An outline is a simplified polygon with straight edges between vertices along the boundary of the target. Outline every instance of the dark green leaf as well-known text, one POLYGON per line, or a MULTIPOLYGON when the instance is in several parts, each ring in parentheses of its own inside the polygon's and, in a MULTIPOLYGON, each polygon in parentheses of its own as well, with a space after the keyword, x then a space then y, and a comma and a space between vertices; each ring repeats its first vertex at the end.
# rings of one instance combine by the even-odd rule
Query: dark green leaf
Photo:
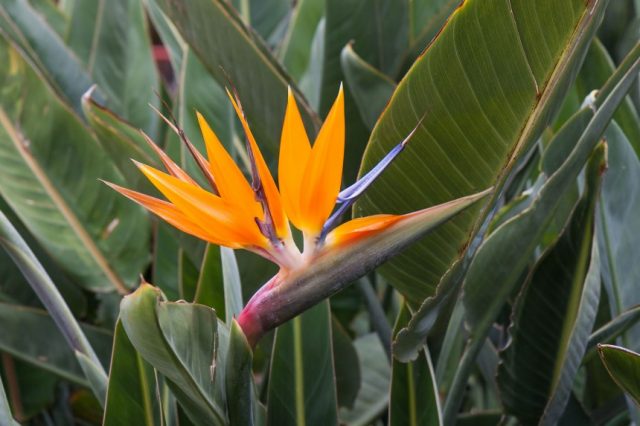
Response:
POLYGON ((29 0, 30 4, 36 12, 44 18, 49 25, 59 36, 63 37, 68 23, 68 17, 58 8, 56 3, 52 0, 29 0))
POLYGON ((98 140, 130 187, 145 189, 152 187, 132 161, 132 159, 150 165, 157 167, 158 163, 157 157, 138 129, 133 126, 112 111, 99 105, 88 94, 84 95, 82 101, 83 111, 98 140))
MULTIPOLYGON (((232 83, 237 90, 253 132, 269 158, 274 158, 277 150, 286 101, 286 86, 292 83, 261 41, 253 32, 245 27, 231 6, 226 2, 219 0, 197 0, 186 3, 179 3, 167 0, 158 0, 158 3, 180 32, 182 36, 219 84, 225 87, 232 83)), ((315 117, 302 97, 298 95, 298 104, 304 117, 309 120, 309 124, 315 124, 315 117)))
MULTIPOLYGON (((640 208, 640 162, 626 136, 617 125, 613 124, 606 135, 609 145, 609 168, 604 178, 599 216, 598 240, 603 260, 603 281, 610 301, 611 315, 615 317, 632 306, 640 304, 640 297, 637 286, 640 279, 640 265, 635 255, 636 232, 640 232, 640 219, 637 213, 640 208)), ((634 327, 623 336, 622 344, 633 350, 640 350, 640 327, 634 327)))
POLYGON ((360 367, 362 374, 362 381, 358 395, 352 409, 340 409, 340 422, 350 426, 363 426, 370 425, 387 407, 388 402, 391 371, 387 357, 378 337, 374 332, 355 339, 354 343, 360 362, 360 367))
POLYGON ((251 426, 255 423, 254 418, 254 412, 256 408, 255 393, 252 370, 252 363, 253 355, 252 350, 238 323, 232 318, 229 339, 229 352, 227 356, 226 375, 225 373, 226 385, 227 405, 230 424, 241 426, 251 426))
MULTIPOLYGON (((640 47, 634 52, 632 68, 618 69, 609 81, 614 88, 605 99, 599 101, 600 105, 595 114, 587 107, 575 114, 571 121, 582 119, 583 114, 593 114, 586 128, 581 132, 580 126, 573 126, 571 122, 564 124, 571 132, 559 132, 549 147, 560 152, 570 152, 565 148, 552 148, 554 144, 574 146, 563 165, 556 170, 543 185, 531 206, 500 227, 483 242, 470 265, 465 282, 465 306, 475 335, 474 340, 475 349, 479 350, 488 330, 527 264, 528 259, 523 253, 532 253, 550 223, 565 223, 558 213, 568 214, 571 209, 558 209, 563 206, 564 194, 575 185, 575 180, 609 122, 618 105, 624 98, 640 66, 640 47), (502 283, 497 293, 485 291, 494 283, 502 283)), ((433 305, 438 303, 438 297, 426 301, 409 324, 408 328, 401 332, 394 346, 398 356, 410 358, 430 328, 429 322, 433 320, 433 305)), ((473 351, 467 351, 465 366, 469 368, 474 357, 473 351)), ((448 283, 460 280, 459 270, 455 270, 448 276, 455 278, 448 283)), ((458 378, 469 374, 459 368, 458 378)), ((457 382, 458 391, 462 390, 463 380, 457 382)))
POLYGON ((598 345, 598 350, 601 358, 607 370, 618 386, 634 399, 636 404, 640 404, 640 355, 622 347, 611 345, 598 345))
POLYGON ((352 408, 359 391, 361 384, 361 378, 362 374, 357 353, 350 337, 336 318, 332 315, 332 343, 333 355, 335 366, 336 385, 338 406, 352 408))
POLYGON ((312 51, 311 46, 315 31, 324 13, 325 4, 325 0, 299 0, 294 4, 293 15, 286 35, 280 50, 282 63, 288 72, 295 81, 300 81, 300 79, 309 66, 312 51))
MULTIPOLYGON (((74 14, 78 13, 83 22, 79 25, 86 27, 86 21, 92 22, 91 28, 87 28, 83 31, 78 31, 77 37, 81 37, 86 44, 89 39, 91 44, 87 59, 87 68, 93 79, 106 99, 104 105, 137 127, 143 129, 155 138, 159 118, 148 104, 159 105, 159 100, 155 93, 160 85, 156 66, 152 56, 151 45, 147 23, 140 0, 99 0, 76 2, 74 14)), ((73 25, 79 22, 74 15, 70 35, 74 35, 73 25)), ((69 40, 72 45, 75 40, 69 40)))
MULTIPOLYGON (((377 213, 403 213, 439 203, 495 185, 497 190, 522 153, 531 146, 560 105, 559 101, 566 92, 607 2, 597 2, 544 0, 533 2, 527 0, 501 1, 466 0, 455 12, 438 36, 403 79, 372 133, 361 168, 361 174, 372 168, 392 147, 409 134, 423 116, 423 120, 407 149, 369 190, 355 207, 355 215, 361 216, 377 213)), ((382 268, 383 275, 415 306, 434 295, 443 276, 453 274, 489 207, 475 206, 382 268)))
POLYGON ((108 379, 105 372, 104 368, 79 351, 75 351, 75 355, 83 373, 86 378, 90 388, 102 407, 104 406, 106 400, 107 384, 108 379))
MULTIPOLYGON (((586 97, 591 91, 596 90, 602 86, 615 70, 615 65, 606 49, 598 39, 595 39, 588 50, 585 62, 576 80, 576 87, 580 97, 586 97)), ((636 155, 640 155, 640 118, 631 100, 628 96, 621 104, 618 110, 614 116, 614 120, 619 124, 631 144, 634 148, 636 155)))
MULTIPOLYGON (((522 253, 532 253, 535 248, 547 225, 558 219, 556 209, 563 204, 561 195, 574 185, 579 172, 610 121, 613 114, 628 91, 640 66, 640 46, 626 59, 633 65, 620 67, 607 83, 614 88, 603 92, 607 94, 604 100, 596 100, 598 108, 586 128, 582 133, 564 164, 543 185, 535 202, 521 214, 503 225, 485 240, 471 263, 464 287, 464 298, 467 317, 472 327, 472 336, 469 347, 457 372, 452 389, 445 405, 445 419, 454 416, 461 398, 464 384, 469 373, 474 359, 481 347, 492 323, 526 267, 526 258, 522 253), (486 290, 496 283, 501 283, 500 287, 491 292, 486 290)), ((409 345, 421 333, 407 332, 409 345)), ((562 144, 569 143, 573 140, 564 138, 551 141, 562 144)), ((413 325, 419 324, 419 319, 413 325)), ((406 352, 406 346, 402 349, 406 352)))
POLYGON ((274 425, 337 425, 337 409, 336 390, 333 355, 331 349, 331 320, 328 301, 325 301, 281 326, 277 329, 272 354, 268 394, 268 425, 274 425))
MULTIPOLYGON (((89 75, 73 52, 66 46, 61 38, 48 24, 29 4, 26 0, 6 0, 0 6, 0 32, 20 50, 23 56, 31 62, 38 71, 66 102, 67 104, 72 106, 77 113, 81 113, 80 99, 93 83, 89 75)), ((1 63, 8 64, 15 64, 14 60, 9 61, 5 57, 1 63)))
POLYGON ((85 288, 96 291, 108 291, 116 289, 124 293, 136 282, 148 259, 149 231, 147 216, 140 208, 105 186, 98 178, 122 184, 122 178, 105 156, 98 143, 80 121, 56 96, 19 56, 0 40, 0 62, 11 64, 0 71, 0 179, 0 193, 29 230, 65 271, 85 288), (26 95, 29 102, 21 101, 26 95))
POLYGON ((523 424, 556 424, 562 415, 570 394, 577 369, 585 352, 588 338, 594 325, 600 290, 600 271, 597 245, 594 241, 594 217, 597 197, 600 189, 600 176, 604 167, 604 149, 599 149, 594 155, 588 171, 588 194, 577 209, 569 227, 557 244, 536 265, 525 288, 517 299, 511 334, 511 343, 501 356, 502 362, 498 377, 503 402, 508 413, 515 415, 523 424))
MULTIPOLYGON (((438 390, 435 381, 435 375, 428 350, 425 345, 416 360, 408 363, 403 363, 394 358, 392 368, 389 413, 389 425, 394 426, 413 425, 436 426, 442 424, 441 413, 438 390)), ((410 318, 410 312, 404 304, 398 316, 394 331, 396 333, 406 326, 410 318)))
POLYGON ((386 76, 366 62, 354 52, 351 44, 347 44, 342 51, 341 56, 341 66, 346 80, 347 86, 351 93, 358 108, 363 121, 367 126, 369 130, 373 129, 376 122, 390 98, 396 86, 394 82, 386 76))
POLYGON ((127 424, 132 424, 150 426, 160 424, 155 388, 156 384, 153 369, 138 354, 128 338, 120 321, 118 321, 114 335, 114 341, 105 407, 103 426, 117 426, 127 424))
POLYGON ((221 338, 214 311, 208 307, 180 302, 166 302, 158 289, 143 283, 136 292, 124 298, 121 305, 121 320, 128 337, 135 348, 146 361, 167 378, 171 390, 195 424, 222 424, 226 422, 224 386, 224 360, 217 356, 227 351, 226 340, 221 338))
POLYGON ((338 85, 343 79, 340 63, 341 52, 346 45, 352 42, 356 52, 364 61, 377 69, 390 76, 395 76, 398 72, 403 58, 402 54, 408 45, 408 28, 407 23, 408 1, 382 0, 373 2, 366 0, 328 0, 326 6, 326 24, 324 58, 324 63, 322 77, 322 93, 320 107, 320 115, 325 115, 333 102, 338 85))
MULTIPOLYGON (((0 303, 0 322, 3 326, 0 330, 0 349, 7 352, 20 359, 42 368, 70 381, 86 386, 88 383, 77 361, 73 351, 65 341, 64 337, 50 316, 44 311, 32 308, 0 303)), ((99 356, 103 365, 107 364, 111 349, 112 337, 106 330, 95 327, 84 325, 82 329, 95 351, 99 356)))
POLYGON ((409 2, 409 38, 410 44, 408 54, 405 63, 408 68, 415 61, 428 45, 428 44, 437 34, 453 11, 461 4, 458 0, 414 0, 409 2))
POLYGON ((587 347, 588 354, 595 349, 598 343, 605 343, 610 342, 640 321, 640 306, 636 306, 623 312, 619 315, 593 332, 590 337, 587 347))

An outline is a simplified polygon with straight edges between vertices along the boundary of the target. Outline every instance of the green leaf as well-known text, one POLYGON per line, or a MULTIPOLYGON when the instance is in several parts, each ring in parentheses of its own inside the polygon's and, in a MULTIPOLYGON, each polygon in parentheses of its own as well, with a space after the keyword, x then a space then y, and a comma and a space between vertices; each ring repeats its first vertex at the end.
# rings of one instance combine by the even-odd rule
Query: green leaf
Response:
MULTIPOLYGON (((599 207, 599 226, 598 241, 603 259, 603 281, 610 301, 611 315, 615 317, 630 307, 640 303, 637 287, 640 277, 640 267, 633 253, 637 240, 634 236, 636 232, 640 232, 640 219, 636 213, 640 207, 640 162, 626 136, 617 125, 613 123, 606 135, 609 145, 609 166, 603 182, 602 201, 599 207)), ((622 344, 633 350, 640 350, 639 336, 640 328, 636 326, 623 335, 622 344)))
POLYGON ((19 426, 19 423, 13 419, 13 418, 7 397, 3 386, 2 379, 0 376, 0 425, 5 426, 19 426))
POLYGON ((360 362, 360 368, 362 372, 362 381, 359 392, 352 409, 340 408, 340 422, 350 426, 363 426, 370 425, 387 407, 389 399, 389 391, 391 371, 387 357, 378 337, 375 333, 370 333, 356 339, 354 343, 360 362))
MULTIPOLYGON (((596 100, 599 107, 575 144, 574 148, 562 166, 551 175, 540 190, 538 196, 528 209, 500 227, 483 242, 472 261, 464 284, 464 300, 468 321, 471 326, 471 339, 457 372, 452 388, 445 405, 445 423, 454 416, 462 397, 462 392, 473 362, 481 347, 493 321, 497 316, 527 265, 527 258, 523 253, 533 253, 548 224, 558 221, 558 207, 562 205, 562 195, 575 184, 575 180, 620 103, 627 93, 640 66, 640 46, 629 58, 632 67, 623 64, 606 84, 613 87, 603 99, 596 100), (500 283, 500 287, 495 287, 495 283, 500 283)), ((410 357, 413 340, 420 336, 420 318, 427 314, 422 312, 417 315, 418 320, 410 323, 406 341, 399 347, 399 351, 410 357)), ((563 145, 576 140, 561 132, 563 137, 552 141, 550 147, 555 143, 563 145)), ((580 111, 573 119, 580 116, 580 111)))
POLYGON ((604 146, 594 153, 589 169, 587 194, 578 207, 566 232, 552 249, 546 253, 534 268, 526 285, 516 302, 511 334, 511 342, 500 356, 502 361, 498 375, 500 393, 507 412, 514 415, 524 424, 556 424, 560 418, 568 401, 578 368, 586 350, 588 339, 594 324, 600 293, 600 271, 598 250, 595 241, 594 218, 602 171, 605 165, 604 146))
POLYGON ((333 354, 331 348, 331 320, 328 300, 318 305, 281 326, 277 329, 273 346, 268 389, 268 402, 267 407, 269 425, 337 425, 337 404, 333 354))
MULTIPOLYGON (((73 52, 66 46, 61 38, 29 4, 26 0, 6 0, 0 6, 0 31, 33 65, 43 77, 56 91, 77 113, 81 114, 81 107, 80 102, 82 95, 93 83, 90 76, 73 52)), ((1 63, 16 63, 5 59, 1 63)))
MULTIPOLYGON (((32 251, 54 283, 71 311, 77 317, 84 317, 87 312, 87 298, 80 288, 68 278, 35 239, 21 223, 4 200, 0 196, 0 210, 5 214, 20 236, 24 239, 26 244, 32 251)), ((0 301, 39 308, 44 307, 16 264, 4 250, 0 250, 0 297, 0 301)))
POLYGON ((601 358, 607 370, 618 386, 634 399, 637 404, 640 404, 640 355, 627 349, 618 346, 610 345, 598 345, 598 350, 601 358))
POLYGON ((58 8, 56 3, 52 0, 30 0, 29 2, 33 9, 46 20, 49 25, 59 36, 63 37, 68 23, 68 17, 58 8))
POLYGON ((79 363, 84 375, 87 379, 90 388, 101 406, 104 407, 106 396, 108 379, 103 367, 95 362, 79 351, 75 351, 75 355, 78 362, 79 363))
POLYGON ((390 98, 395 88, 395 82, 366 62, 361 57, 357 55, 353 49, 352 44, 348 44, 342 51, 341 56, 341 66, 346 80, 347 86, 351 93, 359 110, 362 120, 367 126, 369 130, 373 129, 376 122, 390 98))
POLYGON ((65 42, 82 62, 86 66, 89 60, 90 55, 93 42, 93 36, 96 30, 96 21, 95 17, 98 15, 98 10, 101 3, 99 0, 84 1, 77 1, 73 0, 69 2, 66 12, 69 16, 69 23, 66 31, 65 42))
POLYGON ((172 232, 170 225, 160 222, 156 228, 154 235, 154 259, 152 265, 152 282, 162 290, 169 300, 176 300, 180 298, 178 280, 178 263, 179 241, 172 232))
MULTIPOLYGON (((229 152, 236 160, 241 159, 247 166, 248 160, 243 148, 237 149, 238 145, 243 145, 234 133, 234 118, 235 114, 226 93, 221 86, 208 71, 189 45, 184 40, 173 24, 162 11, 155 0, 149 0, 147 8, 154 23, 168 51, 177 81, 178 90, 174 102, 174 114, 189 140, 204 154, 205 149, 195 111, 200 112, 209 123, 229 152)), ((174 150, 179 153, 179 158, 173 158, 193 176, 200 176, 201 172, 184 145, 175 134, 169 134, 169 138, 166 144, 168 151, 174 150)))
MULTIPOLYGON (((435 375, 428 350, 425 345, 420 353, 417 359, 408 363, 403 363, 394 358, 392 368, 389 413, 389 425, 393 426, 414 425, 442 425, 442 419, 438 391, 435 379, 435 375)), ((406 325, 410 318, 410 313, 405 303, 401 309, 394 328, 394 334, 398 332, 406 325)))
POLYGON ((353 408, 354 403, 360 389, 362 373, 360 369, 359 359, 355 348, 350 337, 336 318, 332 314, 332 349, 335 368, 337 398, 338 406, 353 408))
MULTIPOLYGON (((356 217, 377 213, 403 213, 439 203, 492 186, 497 190, 522 153, 528 149, 556 111, 600 19, 606 2, 563 1, 547 0, 532 2, 527 0, 501 1, 466 0, 456 11, 431 45, 406 74, 373 131, 361 167, 361 175, 370 169, 424 118, 407 149, 367 192, 354 209, 356 217)), ((413 308, 434 295, 444 275, 451 276, 466 253, 469 244, 492 203, 482 209, 478 206, 469 210, 391 262, 380 271, 408 300, 413 308)))
POLYGON ((113 191, 97 179, 102 179, 122 184, 122 179, 90 132, 15 52, 0 41, 0 62, 11 64, 0 71, 0 182, 0 193, 29 230, 62 268, 77 282, 87 289, 94 291, 109 291, 115 289, 125 294, 136 281, 148 261, 149 227, 146 213, 140 208, 113 191), (28 102, 21 101, 27 92, 28 102))
MULTIPOLYGON (((250 30, 245 27, 231 6, 220 0, 197 0, 186 3, 178 3, 167 0, 158 0, 158 4, 171 20, 202 63, 221 86, 228 86, 230 81, 237 90, 253 132, 269 158, 275 158, 277 151, 286 102, 286 87, 293 84, 288 77, 260 39, 250 30)), ((294 86, 301 112, 309 124, 317 125, 315 116, 294 86)))
POLYGON ((300 0, 295 3, 289 28, 286 34, 280 50, 280 59, 291 77, 298 82, 307 69, 312 58, 311 54, 312 52, 311 47, 315 31, 324 13, 325 4, 325 0, 300 0))
POLYGON ((204 304, 213 307, 220 318, 230 327, 233 319, 238 316, 243 307, 242 296, 242 287, 234 250, 209 244, 205 251, 198 281, 194 302, 204 304))
POLYGON ((106 99, 104 105, 137 127, 143 129, 155 138, 158 122, 158 117, 148 104, 159 105, 159 100, 155 93, 159 87, 159 77, 152 55, 147 23, 140 0, 98 0, 76 2, 70 30, 70 44, 75 45, 77 38, 83 39, 78 43, 91 43, 86 62, 88 71, 106 99), (80 21, 81 29, 74 30, 73 25, 80 21), (86 20, 92 23, 90 29, 86 24, 86 20))
POLYGON ((446 20, 457 7, 460 6, 460 2, 456 0, 414 0, 409 2, 409 11, 408 15, 409 23, 409 49, 405 63, 408 67, 415 61, 428 45, 428 44, 437 34, 444 24, 446 20))
MULTIPOLYGON (((576 87, 580 97, 585 98, 591 91, 602 87, 614 71, 615 66, 613 61, 603 44, 596 38, 591 45, 587 53, 584 64, 576 80, 576 87)), ((618 110, 614 115, 614 119, 620 126, 634 149, 636 155, 640 156, 640 119, 637 111, 629 96, 621 104, 618 110)))
POLYGON ((324 60, 322 76, 322 93, 319 111, 323 116, 327 113, 334 100, 337 87, 343 78, 340 62, 341 52, 346 45, 352 42, 357 53, 364 61, 389 76, 394 76, 398 73, 403 58, 402 54, 406 48, 408 43, 407 11, 408 1, 382 0, 373 2, 366 0, 328 0, 326 6, 326 22, 324 60))
MULTIPOLYGON (((9 304, 0 303, 0 322, 4 325, 0 331, 0 349, 28 363, 42 368, 74 383, 87 387, 88 383, 72 349, 65 340, 64 336, 49 314, 43 310, 9 304)), ((107 330, 83 324, 82 330, 103 364, 107 365, 112 343, 112 336, 107 330)))
POLYGON ((147 284, 142 284, 134 293, 124 298, 121 304, 121 321, 129 339, 140 355, 160 373, 166 377, 171 390, 186 411, 190 419, 196 424, 226 424, 224 385, 224 361, 217 356, 227 349, 226 343, 221 339, 214 311, 208 307, 180 302, 166 302, 159 290, 147 284))
MULTIPOLYGON (((564 164, 554 171, 541 187, 536 197, 528 208, 496 229, 479 247, 468 270, 465 281, 465 306, 474 334, 474 348, 478 352, 490 326, 526 267, 529 258, 523 253, 532 253, 541 240, 549 224, 563 224, 571 209, 565 208, 563 195, 575 185, 575 180, 609 122, 618 105, 624 98, 640 65, 640 47, 631 58, 635 60, 631 69, 619 68, 609 81, 614 88, 604 99, 598 101, 600 106, 595 113, 588 106, 576 113, 549 145, 549 150, 568 153, 564 164), (495 293, 486 291, 496 283, 502 283, 495 293), (591 117, 587 124, 584 118, 585 113, 591 117), (587 126, 584 130, 576 122, 587 126)), ((393 349, 398 357, 410 359, 429 331, 442 294, 447 295, 456 280, 461 280, 459 268, 449 275, 451 279, 437 297, 426 300, 412 319, 408 327, 399 334, 393 349)), ((475 356, 471 350, 465 354, 465 368, 469 369, 475 356)), ((457 377, 461 378, 470 372, 459 367, 457 377)), ((463 379, 457 381, 457 392, 462 391, 463 379)))
POLYGON ((91 93, 87 92, 82 99, 82 107, 88 122, 104 150, 110 157, 129 186, 141 189, 147 189, 153 187, 131 160, 134 159, 145 164, 157 167, 159 162, 155 153, 145 140, 140 131, 111 110, 96 103, 91 97, 91 93))
POLYGON ((590 337, 587 346, 587 354, 585 358, 590 355, 591 351, 596 349, 597 344, 610 342, 640 321, 640 306, 636 306, 623 312, 593 332, 590 337))
POLYGON ((249 426, 254 424, 254 419, 256 407, 255 394, 252 369, 252 363, 253 355, 252 350, 242 330, 236 321, 232 318, 229 339, 229 352, 227 356, 226 375, 225 373, 226 385, 227 405, 230 424, 241 426, 249 426))
POLYGON ((121 322, 119 320, 115 329, 111 363, 104 415, 103 426, 116 426, 126 424, 132 424, 148 426, 160 424, 155 388, 156 384, 153 370, 149 364, 144 361, 136 351, 126 334, 121 322))
POLYGON ((290 10, 291 4, 290 0, 275 0, 267 2, 260 0, 250 0, 250 27, 254 30, 266 41, 269 46, 277 46, 284 35, 285 29, 289 26, 290 10))

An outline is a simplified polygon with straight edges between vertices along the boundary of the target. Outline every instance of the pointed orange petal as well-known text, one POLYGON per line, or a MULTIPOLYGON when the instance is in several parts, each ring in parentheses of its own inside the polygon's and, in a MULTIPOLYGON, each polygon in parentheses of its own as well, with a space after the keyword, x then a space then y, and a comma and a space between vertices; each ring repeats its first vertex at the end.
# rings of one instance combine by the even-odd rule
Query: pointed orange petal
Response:
POLYGON ((262 213, 260 205, 256 200, 254 192, 241 171, 231 157, 201 114, 197 112, 197 117, 203 138, 205 142, 210 169, 216 181, 217 186, 221 196, 227 201, 261 219, 262 213))
POLYGON ((357 240, 374 234, 384 230, 393 225, 408 215, 397 215, 381 214, 354 219, 339 226, 327 235, 326 243, 328 247, 333 247, 353 242, 357 240))
POLYGON ((207 229, 211 234, 215 235, 228 246, 236 245, 266 247, 266 240, 258 228, 253 218, 235 210, 232 205, 228 204, 221 198, 206 191, 201 188, 182 181, 149 166, 138 164, 139 168, 156 187, 180 210, 194 222, 207 229))
POLYGON ((227 89, 227 93, 240 120, 245 131, 256 166, 259 177, 263 185, 269 208, 278 236, 282 238, 288 238, 290 234, 288 220, 283 207, 279 192, 276 186, 273 178, 261 153, 244 115, 243 111, 230 92, 227 89))
POLYGON ((145 140, 148 144, 156 153, 160 158, 164 166, 169 173, 179 179, 183 180, 197 186, 197 183, 183 170, 179 166, 145 133, 141 131, 141 133, 145 140))
MULTIPOLYGON (((119 186, 113 183, 105 182, 109 186, 120 193, 158 216, 171 225, 180 230, 201 239, 218 245, 227 243, 212 235, 189 218, 172 204, 163 200, 119 186)), ((232 248, 240 248, 240 246, 235 246, 232 248)))
POLYGON ((316 139, 311 152, 304 175, 301 194, 300 212, 304 222, 304 230, 312 234, 318 234, 326 220, 333 210, 341 186, 344 152, 345 130, 344 107, 344 94, 341 86, 337 97, 316 139))
POLYGON ((300 205, 301 187, 305 169, 311 152, 311 146, 299 111, 293 93, 289 87, 288 94, 288 101, 282 131, 279 158, 278 182, 284 208, 288 216, 294 225, 300 229, 303 224, 300 212, 300 205))

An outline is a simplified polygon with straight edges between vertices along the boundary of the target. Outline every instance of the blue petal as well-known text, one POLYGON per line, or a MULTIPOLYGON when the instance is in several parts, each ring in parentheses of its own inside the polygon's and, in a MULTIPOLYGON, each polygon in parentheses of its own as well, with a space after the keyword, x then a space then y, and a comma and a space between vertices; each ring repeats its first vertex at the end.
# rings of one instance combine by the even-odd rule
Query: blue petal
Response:
POLYGON ((335 225, 341 217, 364 192, 382 173, 403 150, 415 133, 422 122, 422 118, 413 130, 409 134, 406 138, 385 155, 383 159, 361 178, 349 187, 340 192, 336 202, 341 205, 325 223, 319 238, 321 242, 326 235, 335 225))

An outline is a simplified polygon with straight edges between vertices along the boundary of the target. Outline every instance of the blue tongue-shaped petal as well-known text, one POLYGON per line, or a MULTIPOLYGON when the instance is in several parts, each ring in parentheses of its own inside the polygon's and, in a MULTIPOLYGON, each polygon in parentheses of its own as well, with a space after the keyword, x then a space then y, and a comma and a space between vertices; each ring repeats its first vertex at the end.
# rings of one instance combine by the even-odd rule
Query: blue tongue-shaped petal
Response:
POLYGON ((377 164, 359 180, 339 193, 336 203, 339 204, 339 208, 333 213, 325 223, 319 238, 319 242, 322 242, 329 231, 334 228, 341 217, 364 192, 382 173, 403 150, 407 144, 411 139, 421 124, 423 119, 421 119, 416 126, 403 141, 398 144, 383 157, 381 161, 377 164))

